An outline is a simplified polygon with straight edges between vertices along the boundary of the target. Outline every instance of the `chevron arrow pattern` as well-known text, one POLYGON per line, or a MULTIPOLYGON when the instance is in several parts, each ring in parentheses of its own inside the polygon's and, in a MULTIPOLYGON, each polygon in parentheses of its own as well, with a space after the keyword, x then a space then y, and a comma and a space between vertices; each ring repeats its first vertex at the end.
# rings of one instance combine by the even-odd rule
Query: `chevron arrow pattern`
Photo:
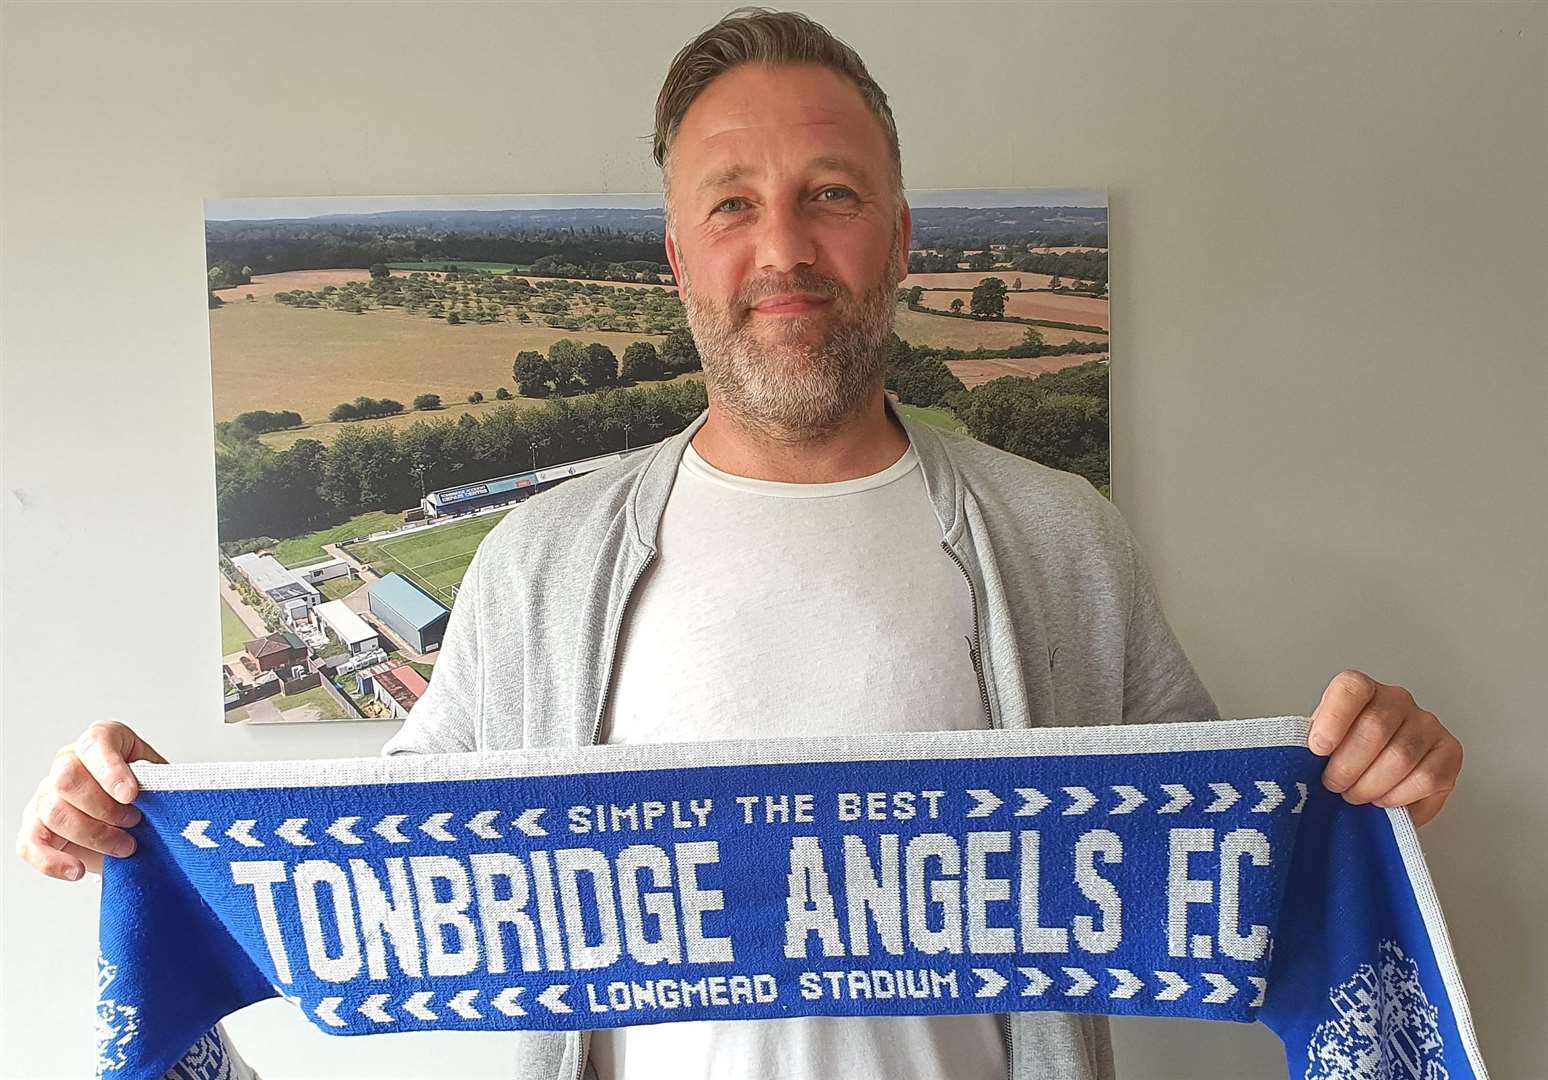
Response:
POLYGON ((308 820, 304 818, 292 818, 287 820, 275 830, 276 836, 296 846, 313 846, 315 842, 305 836, 302 831, 308 820))
MULTIPOLYGON (((1105 997, 1125 1002, 1149 993, 1158 1002, 1175 1002, 1206 987, 1189 983, 1180 973, 1164 970, 1155 971, 1155 983, 1128 969, 1106 968, 1106 980, 1097 972, 1076 966, 1061 966, 1062 980, 1057 980, 1036 966, 1017 966, 1022 982, 1018 993, 1021 998, 1038 998, 1055 989, 1066 998, 1105 997)), ((480 988, 468 987, 446 994, 419 990, 396 1002, 389 993, 371 993, 354 1011, 377 1027, 398 1023, 405 1016, 426 1023, 444 1022, 452 1014, 469 1021, 483 1020, 491 1009, 510 1018, 528 1016, 520 1001, 527 987, 510 985, 493 994, 479 1009, 480 988)), ((1203 972, 1201 978, 1209 986, 1201 1001, 1209 1005, 1225 1005, 1244 988, 1222 973, 1203 972)), ((1011 982, 995 968, 970 968, 979 983, 972 996, 980 1000, 1002 997, 1011 982)), ((535 1000, 555 1016, 575 1012, 565 997, 572 984, 554 983, 541 990, 535 1000)), ((340 1010, 346 1007, 342 996, 322 997, 312 1013, 330 1027, 345 1028, 350 1022, 340 1010)), ((1249 1007, 1262 1008, 1266 993, 1266 978, 1248 975, 1246 981, 1255 993, 1249 1007)))
MULTIPOLYGON (((450 1013, 469 1021, 483 1020, 486 1014, 476 1003, 482 990, 470 986, 442 996, 439 1002, 435 991, 416 991, 397 1003, 389 993, 374 993, 365 998, 355 1011, 377 1027, 398 1023, 405 1015, 426 1023, 444 1022, 450 1013)), ((526 988, 521 986, 507 986, 490 997, 486 1006, 508 1017, 521 1017, 529 1015, 519 1002, 526 988)), ((348 1027, 350 1022, 341 1011, 346 1006, 343 997, 329 996, 321 999, 313 1010, 314 1015, 331 1027, 348 1027)), ((544 989, 537 999, 550 1011, 556 1014, 573 1013, 573 1009, 564 999, 570 984, 554 984, 544 989)), ((978 991, 980 997, 995 997, 1007 984, 1006 979, 991 969, 974 969, 991 989, 978 991)))
POLYGON ((1018 971, 1026 980, 1026 984, 1021 991, 1021 997, 1038 997, 1052 985, 1052 979, 1036 967, 1018 967, 1018 971))
POLYGON ((551 1012, 557 1014, 567 1014, 575 1011, 563 999, 565 993, 568 989, 568 984, 554 984, 545 989, 538 997, 539 1003, 543 1005, 551 1012))
POLYGON ((360 1014, 378 1024, 394 1023, 395 1019, 386 1009, 386 1005, 390 1000, 390 995, 383 993, 370 995, 362 1004, 359 1010, 360 1014))
POLYGON ((976 789, 968 789, 966 793, 976 804, 966 811, 964 816, 968 818, 979 818, 988 816, 1003 804, 1003 800, 988 790, 976 789))
POLYGON ((1063 967, 1062 971, 1071 982, 1065 988, 1063 992, 1068 997, 1085 997, 1097 984, 1096 979, 1084 969, 1076 967, 1063 967))
POLYGON ((228 837, 245 847, 251 848, 264 846, 262 841, 258 840, 251 835, 251 830, 257 825, 256 820, 246 819, 234 822, 225 832, 228 837))
POLYGON ((1042 792, 1035 788, 1028 787, 1015 789, 1022 802, 1015 812, 1014 816, 1021 817, 1036 816, 1040 811, 1048 806, 1050 801, 1042 792))
POLYGON ((527 1015, 525 1010, 517 1003, 517 999, 525 988, 518 986, 503 988, 492 1000, 493 1007, 505 1015, 513 1017, 527 1015))
POLYGON ((982 999, 995 997, 1008 986, 1008 981, 995 970, 986 968, 972 968, 973 973, 980 979, 982 984, 975 993, 975 997, 982 999))
POLYGON ((1190 984, 1177 973, 1169 971, 1157 971, 1156 974, 1165 987, 1156 994, 1156 1000, 1169 1002, 1180 1000, 1190 988, 1190 984))
POLYGON ((482 1015, 472 1005, 473 998, 478 994, 477 988, 469 988, 460 991, 453 995, 447 1005, 449 1009, 466 1019, 473 1020, 482 1019, 482 1015))
POLYGON ((1202 1000, 1207 1004, 1223 1004, 1230 1000, 1237 992, 1237 986, 1223 975, 1211 972, 1205 972, 1202 977, 1214 988, 1202 1000))
POLYGON ((427 836, 440 842, 454 842, 457 838, 446 830, 445 825, 454 816, 449 812, 441 812, 432 814, 423 822, 419 825, 419 830, 427 836))
MULTIPOLYGON (((500 826, 504 811, 486 808, 462 818, 450 811, 433 812, 416 820, 405 814, 387 814, 370 823, 353 814, 330 819, 289 818, 271 829, 261 827, 256 819, 234 819, 222 829, 214 820, 189 820, 180 834, 190 845, 202 849, 218 849, 228 842, 251 850, 281 843, 293 847, 316 847, 322 835, 349 847, 368 843, 366 832, 393 846, 413 842, 416 833, 442 844, 473 838, 487 842, 506 838, 500 826)), ((1060 788, 1064 798, 1060 816, 1106 815, 1129 816, 1149 805, 1159 814, 1177 814, 1195 805, 1197 795, 1184 783, 1163 783, 1152 793, 1132 784, 1111 784, 1114 801, 1104 807, 1103 800, 1088 787, 1073 785, 1060 788)), ((1272 780, 1254 780, 1258 798, 1250 805, 1250 813, 1271 814, 1289 805, 1291 785, 1272 780)), ((1007 797, 988 789, 965 789, 972 803, 964 817, 978 820, 994 816, 1007 806, 1007 797)), ((1225 813, 1242 804, 1243 792, 1228 782, 1211 782, 1208 802, 1198 809, 1211 814, 1225 813)), ((1011 815, 1019 818, 1036 817, 1053 804, 1053 799, 1036 787, 1013 788, 1017 802, 1011 815)), ((542 823, 545 806, 524 809, 507 820, 514 834, 538 839, 550 835, 542 823)), ((1289 813, 1302 813, 1310 795, 1307 783, 1296 781, 1292 784, 1297 797, 1289 813)))
MULTIPOLYGON (((316 847, 322 834, 343 845, 356 846, 369 843, 368 832, 387 844, 399 845, 413 842, 414 832, 444 844, 466 839, 459 829, 479 840, 492 841, 505 838, 498 825, 504 811, 486 808, 460 820, 451 812, 435 812, 413 822, 407 814, 387 814, 368 824, 357 815, 344 815, 331 819, 287 818, 270 832, 255 819, 236 819, 222 829, 209 819, 189 820, 180 834, 190 845, 202 849, 217 849, 229 843, 252 849, 281 844, 297 847, 316 847)), ((529 837, 543 837, 549 834, 540 821, 547 808, 526 808, 509 821, 516 832, 529 837)), ((976 791, 971 794, 980 799, 975 816, 987 816, 1001 807, 1004 800, 990 791, 976 791)))
POLYGON ((405 1012, 421 1020, 432 1022, 439 1020, 439 1016, 429 1009, 428 1005, 434 996, 433 991, 419 991, 410 995, 402 1008, 405 1012))
POLYGON ((1144 987, 1144 983, 1130 971, 1123 969, 1115 969, 1109 968, 1108 972, 1115 981, 1115 987, 1108 992, 1110 997, 1121 1000, 1127 1000, 1132 998, 1144 987))

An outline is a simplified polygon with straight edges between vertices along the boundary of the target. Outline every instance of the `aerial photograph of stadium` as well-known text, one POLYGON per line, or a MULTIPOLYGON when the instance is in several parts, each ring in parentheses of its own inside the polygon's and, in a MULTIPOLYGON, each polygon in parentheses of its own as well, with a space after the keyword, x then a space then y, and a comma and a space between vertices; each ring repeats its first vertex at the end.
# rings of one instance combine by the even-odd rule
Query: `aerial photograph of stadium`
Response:
MULTIPOLYGON (((402 720, 427 687, 459 584, 479 542, 514 505, 577 476, 610 467, 682 430, 707 406, 701 364, 666 257, 661 194, 211 199, 205 206, 225 723, 402 720)), ((886 386, 900 412, 1083 477, 1110 498, 1108 224, 1106 192, 1081 189, 931 189, 906 192, 914 219, 907 276, 898 286, 886 386)))

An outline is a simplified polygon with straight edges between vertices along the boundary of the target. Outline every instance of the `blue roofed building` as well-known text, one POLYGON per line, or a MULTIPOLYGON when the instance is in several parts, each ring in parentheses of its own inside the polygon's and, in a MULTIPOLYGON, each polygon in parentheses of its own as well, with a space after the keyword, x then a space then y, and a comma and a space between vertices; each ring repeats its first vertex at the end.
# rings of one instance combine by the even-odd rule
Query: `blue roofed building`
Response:
POLYGON ((381 624, 410 649, 421 654, 440 645, 451 610, 422 590, 401 574, 394 572, 369 585, 367 597, 369 610, 381 624))

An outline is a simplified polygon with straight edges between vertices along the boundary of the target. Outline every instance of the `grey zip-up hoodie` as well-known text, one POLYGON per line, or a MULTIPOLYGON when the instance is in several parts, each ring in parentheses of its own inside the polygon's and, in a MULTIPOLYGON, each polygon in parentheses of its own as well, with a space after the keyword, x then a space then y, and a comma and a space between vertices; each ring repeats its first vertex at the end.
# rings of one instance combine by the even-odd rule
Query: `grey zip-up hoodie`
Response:
MULTIPOLYGON (((1120 512, 1087 481, 903 416, 888 401, 887 408, 902 424, 920 460, 926 487, 941 526, 942 557, 954 561, 971 588, 976 638, 939 662, 973 664, 983 697, 986 725, 1003 728, 1217 719, 1219 714, 1160 609, 1148 569, 1120 512)), ((598 739, 629 597, 655 554, 657 530, 686 445, 708 416, 707 410, 680 433, 620 462, 541 493, 514 507, 480 544, 463 579, 428 690, 382 753, 444 753, 590 744, 598 739)), ((1011 1080, 1110 1080, 1115 1076, 1106 1017, 1053 1013, 1014 1013, 1001 1017, 1011 1080)), ((570 1032, 515 1032, 517 1080, 584 1080, 590 1035, 570 1032)))

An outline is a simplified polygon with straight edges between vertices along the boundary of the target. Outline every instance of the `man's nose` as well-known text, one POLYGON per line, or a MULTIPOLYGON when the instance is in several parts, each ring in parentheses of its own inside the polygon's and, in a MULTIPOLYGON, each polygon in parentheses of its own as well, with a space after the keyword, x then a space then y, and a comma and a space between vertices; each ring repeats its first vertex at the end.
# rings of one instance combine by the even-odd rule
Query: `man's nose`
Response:
POLYGON ((780 201, 770 203, 758 225, 758 249, 757 254, 759 269, 785 273, 800 264, 811 265, 816 260, 817 251, 809 220, 799 207, 791 206, 780 201))

